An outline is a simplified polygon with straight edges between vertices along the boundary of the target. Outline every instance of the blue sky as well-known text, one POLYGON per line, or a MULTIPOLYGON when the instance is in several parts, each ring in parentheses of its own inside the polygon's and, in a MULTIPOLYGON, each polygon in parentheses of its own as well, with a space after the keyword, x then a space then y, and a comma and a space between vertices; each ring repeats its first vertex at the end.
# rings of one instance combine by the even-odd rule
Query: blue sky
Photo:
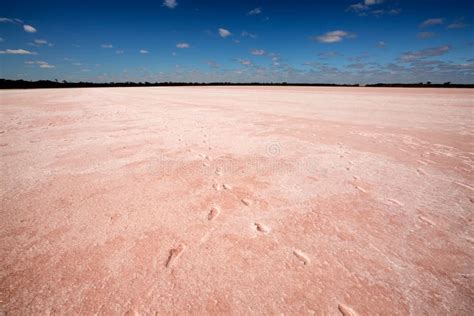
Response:
POLYGON ((419 81, 474 83, 474 35, 473 31, 474 1, 449 0, 413 1, 380 0, 286 1, 228 1, 192 0, 118 1, 36 1, 3 1, 0 22, 0 55, 1 77, 26 80, 53 79, 75 81, 204 81, 319 82, 342 83, 415 82, 419 81))

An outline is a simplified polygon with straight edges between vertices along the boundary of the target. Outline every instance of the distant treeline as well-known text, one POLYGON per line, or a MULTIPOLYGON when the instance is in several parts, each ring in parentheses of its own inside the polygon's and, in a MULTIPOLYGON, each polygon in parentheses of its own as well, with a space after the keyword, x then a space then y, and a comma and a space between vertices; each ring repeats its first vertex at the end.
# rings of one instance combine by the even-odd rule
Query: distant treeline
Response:
POLYGON ((149 82, 114 82, 104 83, 82 82, 76 82, 43 80, 35 81, 16 80, 0 79, 0 89, 24 89, 47 88, 74 88, 97 87, 140 87, 163 86, 331 86, 354 87, 364 86, 371 87, 417 87, 460 88, 474 88, 474 84, 452 84, 448 82, 441 84, 432 84, 432 82, 407 84, 403 83, 382 83, 362 85, 356 84, 340 84, 318 83, 289 83, 285 82, 273 83, 265 83, 253 82, 243 83, 221 82, 211 82, 207 83, 191 82, 157 82, 153 83, 149 82))

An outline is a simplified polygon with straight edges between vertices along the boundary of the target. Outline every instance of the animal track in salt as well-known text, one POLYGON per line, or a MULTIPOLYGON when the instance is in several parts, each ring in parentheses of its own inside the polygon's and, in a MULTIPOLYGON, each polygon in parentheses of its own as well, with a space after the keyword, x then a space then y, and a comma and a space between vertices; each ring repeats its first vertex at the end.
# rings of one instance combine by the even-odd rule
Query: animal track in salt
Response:
POLYGON ((213 188, 217 191, 220 191, 221 189, 221 185, 220 184, 216 182, 216 183, 213 184, 213 188))
POLYGON ((218 169, 217 167, 215 173, 220 176, 223 174, 222 170, 219 166, 218 169))
POLYGON ((364 193, 367 193, 367 191, 363 188, 359 186, 355 185, 355 188, 360 191, 364 193))
POLYGON ((270 232, 270 228, 267 226, 263 224, 256 222, 255 224, 254 222, 255 228, 256 226, 257 231, 264 233, 266 233, 270 232))
POLYGON ((436 224, 429 219, 421 215, 419 215, 418 218, 422 221, 432 226, 436 226, 436 224))
POLYGON ((418 168, 416 170, 418 174, 419 175, 421 176, 426 174, 424 172, 422 169, 418 168))
POLYGON ((247 206, 249 206, 253 203, 251 201, 245 198, 240 200, 242 201, 241 202, 247 206))
POLYGON ((357 316, 358 314, 351 308, 347 306, 340 304, 338 305, 338 309, 343 316, 357 316))
POLYGON ((223 188, 226 190, 231 190, 231 186, 227 184, 223 184, 223 188))
POLYGON ((220 213, 220 212, 219 208, 215 207, 211 208, 211 209, 208 214, 208 220, 210 220, 210 221, 216 218, 220 213))
POLYGON ((472 191, 474 191, 474 187, 471 186, 467 184, 456 181, 453 183, 457 183, 456 184, 472 191))
POLYGON ((310 262, 310 260, 308 256, 303 252, 301 250, 296 249, 292 251, 294 252, 293 253, 304 265, 308 265, 310 262))
POLYGON ((169 251, 169 255, 168 257, 165 265, 167 268, 172 266, 174 263, 181 255, 185 249, 187 247, 183 244, 179 244, 176 248, 174 248, 169 251))
POLYGON ((397 205, 400 206, 404 206, 402 205, 404 204, 399 201, 395 199, 387 199, 387 201, 397 205))

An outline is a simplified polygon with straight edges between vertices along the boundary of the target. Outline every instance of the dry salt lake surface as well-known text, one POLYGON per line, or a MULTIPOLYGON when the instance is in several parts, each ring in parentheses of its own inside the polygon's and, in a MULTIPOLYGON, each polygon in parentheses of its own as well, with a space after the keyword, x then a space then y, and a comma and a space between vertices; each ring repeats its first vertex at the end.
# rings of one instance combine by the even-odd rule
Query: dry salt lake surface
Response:
POLYGON ((64 314, 170 313, 181 314, 329 314, 333 315, 406 314, 472 315, 474 306, 474 235, 473 222, 474 188, 473 178, 474 156, 474 89, 445 89, 275 87, 160 87, 152 88, 103 88, 0 91, 1 218, 0 227, 0 311, 9 314, 59 313, 64 314))

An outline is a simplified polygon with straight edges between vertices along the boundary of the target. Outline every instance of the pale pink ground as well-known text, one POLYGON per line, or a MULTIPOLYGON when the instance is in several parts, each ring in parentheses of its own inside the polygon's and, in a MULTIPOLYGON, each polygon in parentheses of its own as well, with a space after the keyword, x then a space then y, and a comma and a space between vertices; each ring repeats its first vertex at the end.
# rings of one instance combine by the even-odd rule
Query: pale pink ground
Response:
POLYGON ((474 303, 473 169, 474 165, 474 90, 442 89, 312 88, 276 87, 177 87, 169 88, 127 88, 0 91, 1 216, 0 229, 0 310, 9 314, 59 313, 64 314, 170 313, 181 314, 387 314, 472 315, 474 303))

